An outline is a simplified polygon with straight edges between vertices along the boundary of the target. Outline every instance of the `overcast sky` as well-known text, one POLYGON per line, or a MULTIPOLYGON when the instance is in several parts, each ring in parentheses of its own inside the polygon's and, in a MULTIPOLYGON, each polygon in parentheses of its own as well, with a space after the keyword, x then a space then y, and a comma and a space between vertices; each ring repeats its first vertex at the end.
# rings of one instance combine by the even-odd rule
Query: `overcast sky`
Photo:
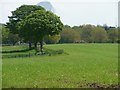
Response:
MULTIPOLYGON (((96 25, 100 24, 101 25, 106 24, 110 26, 114 26, 118 25, 118 1, 120 0, 48 0, 46 1, 50 1, 53 6, 55 9, 57 15, 61 17, 62 22, 71 26, 77 25, 78 26, 84 24, 92 24, 96 25)), ((35 5, 44 0, 0 0, 0 23, 6 23, 8 20, 8 15, 9 17, 11 15, 11 11, 13 11, 18 7, 24 4, 33 5, 31 4, 35 5)))

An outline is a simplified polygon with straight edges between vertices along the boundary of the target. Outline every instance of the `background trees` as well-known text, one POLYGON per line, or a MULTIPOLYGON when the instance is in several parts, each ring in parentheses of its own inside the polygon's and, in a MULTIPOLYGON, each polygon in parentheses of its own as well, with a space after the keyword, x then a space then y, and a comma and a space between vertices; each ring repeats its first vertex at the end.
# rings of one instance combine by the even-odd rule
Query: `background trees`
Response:
POLYGON ((56 35, 50 36, 52 35, 46 36, 44 38, 44 42, 47 44, 54 44, 59 43, 61 37, 58 33, 58 35, 56 35))
POLYGON ((18 34, 15 34, 11 33, 9 29, 4 25, 3 24, 1 29, 2 33, 2 43, 5 44, 10 44, 14 45, 18 42, 20 41, 20 36, 19 38, 18 34))
POLYGON ((71 43, 80 42, 80 35, 78 31, 76 31, 70 27, 68 26, 64 26, 63 30, 60 34, 61 36, 60 43, 71 43))
POLYGON ((100 43, 107 42, 108 37, 107 34, 107 33, 103 28, 99 27, 94 27, 92 31, 91 32, 91 39, 93 43, 100 43))
POLYGON ((6 29, 4 25, 2 25, 1 29, 0 27, 2 34, 2 42, 3 44, 7 44, 9 40, 9 38, 8 37, 10 32, 6 29))
POLYGON ((64 26, 63 30, 60 35, 61 35, 61 39, 60 42, 63 43, 74 43, 79 41, 79 42, 94 43, 108 43, 106 42, 113 43, 111 42, 115 43, 118 42, 118 28, 114 27, 111 27, 110 25, 110 27, 106 25, 107 27, 107 29, 105 29, 105 24, 104 26, 98 25, 97 26, 88 24, 88 25, 75 26, 71 27, 67 25, 64 26))
POLYGON ((94 26, 90 25, 83 25, 82 28, 82 30, 80 34, 81 40, 85 41, 86 42, 91 43, 92 41, 92 36, 91 32, 94 30, 94 26))
POLYGON ((115 43, 116 41, 117 43, 118 37, 118 29, 117 28, 113 28, 107 31, 108 35, 108 38, 109 42, 115 43))

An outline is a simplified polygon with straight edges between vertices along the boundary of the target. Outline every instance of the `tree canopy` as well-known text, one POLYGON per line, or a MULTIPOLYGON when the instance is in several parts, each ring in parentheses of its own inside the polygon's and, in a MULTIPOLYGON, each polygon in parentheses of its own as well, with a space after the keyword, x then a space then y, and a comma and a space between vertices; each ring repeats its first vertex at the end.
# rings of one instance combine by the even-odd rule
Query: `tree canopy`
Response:
POLYGON ((17 24, 28 15, 32 12, 36 11, 37 10, 45 10, 43 7, 34 5, 23 5, 21 6, 14 11, 10 12, 12 13, 12 16, 7 17, 9 18, 9 22, 7 24, 8 29, 9 28, 12 33, 16 34, 17 33, 18 34, 19 33, 17 28, 17 24))
MULTIPOLYGON (((7 17, 9 18, 9 22, 7 24, 8 29, 9 27, 10 33, 11 31, 14 35, 15 34, 19 35, 19 31, 17 27, 19 22, 23 20, 24 19, 26 19, 24 18, 30 14, 30 13, 35 11, 38 10, 45 10, 43 7, 34 5, 23 5, 19 7, 16 9, 17 10, 11 12, 12 14, 12 16, 7 17)), ((31 49, 31 41, 29 41, 29 49, 31 49)), ((22 37, 21 38, 22 40, 22 37)))
POLYGON ((63 25, 59 17, 51 12, 49 11, 42 10, 38 10, 34 12, 33 12, 25 18, 19 23, 18 28, 20 32, 20 36, 24 38, 24 39, 29 41, 29 40, 33 42, 34 43, 38 43, 39 41, 41 50, 42 53, 43 39, 44 37, 48 35, 54 35, 59 34, 60 30, 61 32, 62 30, 63 25))

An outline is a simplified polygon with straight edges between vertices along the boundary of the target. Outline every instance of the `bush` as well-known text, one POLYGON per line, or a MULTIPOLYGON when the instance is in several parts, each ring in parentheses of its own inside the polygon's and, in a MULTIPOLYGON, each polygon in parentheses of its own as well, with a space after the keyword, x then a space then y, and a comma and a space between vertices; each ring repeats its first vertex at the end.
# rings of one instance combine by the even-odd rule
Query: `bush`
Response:
POLYGON ((64 50, 57 50, 56 52, 57 54, 61 54, 64 53, 64 50))
POLYGON ((52 55, 63 54, 64 52, 64 50, 60 49, 59 50, 47 49, 45 47, 44 52, 44 53, 50 56, 52 55))

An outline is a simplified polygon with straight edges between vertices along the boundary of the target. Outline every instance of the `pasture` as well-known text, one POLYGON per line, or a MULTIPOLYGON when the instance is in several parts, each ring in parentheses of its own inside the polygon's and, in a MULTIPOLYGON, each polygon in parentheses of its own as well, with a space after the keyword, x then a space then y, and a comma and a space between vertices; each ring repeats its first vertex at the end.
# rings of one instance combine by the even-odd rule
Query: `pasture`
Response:
MULTIPOLYGON (((59 49, 63 49, 65 53, 64 54, 56 55, 50 55, 52 56, 47 55, 39 56, 40 55, 30 57, 4 58, 2 60, 2 87, 5 88, 77 88, 102 87, 110 87, 114 86, 118 84, 118 44, 57 44, 53 45, 46 45, 43 47, 56 50, 59 49)), ((3 51, 6 51, 15 50, 28 48, 25 46, 3 46, 3 51)), ((10 54, 8 55, 19 54, 17 53, 4 53, 2 56, 10 54)), ((34 52, 33 49, 32 51, 28 51, 30 52, 34 52)), ((23 53, 27 53, 29 52, 25 52, 23 53)), ((21 53, 23 52, 18 52, 21 53)))

